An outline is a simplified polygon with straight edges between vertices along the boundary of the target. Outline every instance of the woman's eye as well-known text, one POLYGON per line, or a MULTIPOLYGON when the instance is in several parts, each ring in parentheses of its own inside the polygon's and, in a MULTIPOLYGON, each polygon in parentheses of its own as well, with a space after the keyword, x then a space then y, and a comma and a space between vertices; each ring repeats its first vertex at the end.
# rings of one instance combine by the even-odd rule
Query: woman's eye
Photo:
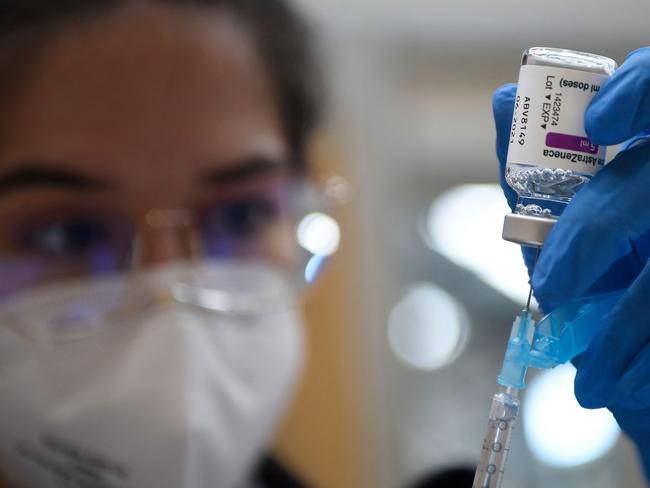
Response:
POLYGON ((229 202, 208 210, 205 221, 205 230, 210 238, 251 238, 277 219, 279 211, 273 203, 260 198, 229 202))
POLYGON ((101 247, 105 247, 111 240, 108 229, 100 222, 89 219, 79 218, 45 224, 31 229, 24 233, 21 239, 21 247, 27 251, 49 256, 65 256, 86 254, 101 247))

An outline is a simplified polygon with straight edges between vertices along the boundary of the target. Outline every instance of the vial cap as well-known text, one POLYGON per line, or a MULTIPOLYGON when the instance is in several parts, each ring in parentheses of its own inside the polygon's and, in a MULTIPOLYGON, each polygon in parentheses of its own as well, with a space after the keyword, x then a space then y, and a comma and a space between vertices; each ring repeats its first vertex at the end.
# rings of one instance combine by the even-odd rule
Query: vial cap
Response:
POLYGON ((552 229, 556 221, 556 219, 515 214, 509 214, 505 216, 502 238, 505 240, 529 247, 541 247, 552 229))

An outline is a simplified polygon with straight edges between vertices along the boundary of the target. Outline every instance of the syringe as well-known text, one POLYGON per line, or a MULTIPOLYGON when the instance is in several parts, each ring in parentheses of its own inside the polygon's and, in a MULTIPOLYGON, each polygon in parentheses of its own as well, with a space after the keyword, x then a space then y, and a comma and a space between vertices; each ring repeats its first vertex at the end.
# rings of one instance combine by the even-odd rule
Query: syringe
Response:
MULTIPOLYGON (((476 472, 472 488, 497 488, 501 487, 513 432, 515 428, 519 412, 519 390, 524 387, 525 376, 527 369, 528 359, 534 336, 535 324, 530 309, 533 289, 531 284, 526 305, 514 321, 502 369, 497 381, 500 386, 493 398, 488 419, 487 431, 483 441, 480 460, 476 472)), ((535 263, 539 255, 539 248, 537 248, 535 263)))
POLYGON ((526 369, 510 365, 519 365, 521 361, 513 360, 513 355, 527 354, 530 350, 530 344, 529 339, 534 331, 534 323, 531 312, 528 307, 519 314, 514 323, 507 353, 499 379, 500 386, 493 398, 488 419, 488 426, 483 442, 480 459, 473 484, 473 488, 497 488, 501 487, 513 432, 516 426, 519 410, 519 392, 523 385, 526 369))

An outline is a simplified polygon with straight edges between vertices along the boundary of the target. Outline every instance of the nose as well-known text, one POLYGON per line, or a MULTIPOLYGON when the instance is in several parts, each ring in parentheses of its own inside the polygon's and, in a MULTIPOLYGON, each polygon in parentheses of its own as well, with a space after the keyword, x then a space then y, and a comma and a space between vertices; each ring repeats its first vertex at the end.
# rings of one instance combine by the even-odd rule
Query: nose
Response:
POLYGON ((152 210, 147 215, 142 225, 139 233, 138 250, 136 258, 137 264, 149 266, 167 264, 172 262, 190 259, 195 255, 195 240, 191 220, 186 212, 182 210, 152 210))

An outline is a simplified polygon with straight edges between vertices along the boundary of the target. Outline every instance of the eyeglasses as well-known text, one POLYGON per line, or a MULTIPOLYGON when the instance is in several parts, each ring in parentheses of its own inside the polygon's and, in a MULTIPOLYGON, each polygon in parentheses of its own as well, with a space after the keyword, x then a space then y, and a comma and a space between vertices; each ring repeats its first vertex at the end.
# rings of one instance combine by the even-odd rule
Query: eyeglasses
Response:
MULTIPOLYGON (((57 206, 32 204, 20 210, 6 211, 0 206, 0 301, 45 289, 52 289, 65 282, 73 283, 90 278, 111 282, 113 277, 154 265, 173 261, 208 262, 217 270, 221 263, 243 262, 264 264, 280 271, 295 287, 314 281, 327 258, 336 252, 340 236, 338 226, 329 213, 331 206, 323 194, 306 182, 283 178, 262 178, 234 192, 225 191, 206 203, 192 208, 150 209, 138 215, 127 215, 117 210, 100 206, 61 205, 57 206)), ((230 291, 195 280, 176 290, 175 299, 217 311, 234 312, 237 300, 230 291)), ((112 298, 85 298, 96 303, 87 309, 93 313, 105 308, 113 312, 123 307, 123 291, 112 298)), ((58 296, 54 302, 66 302, 58 296)), ((105 316, 110 311, 102 310, 100 315, 105 316)), ((116 289, 107 285, 114 295, 116 289)))

